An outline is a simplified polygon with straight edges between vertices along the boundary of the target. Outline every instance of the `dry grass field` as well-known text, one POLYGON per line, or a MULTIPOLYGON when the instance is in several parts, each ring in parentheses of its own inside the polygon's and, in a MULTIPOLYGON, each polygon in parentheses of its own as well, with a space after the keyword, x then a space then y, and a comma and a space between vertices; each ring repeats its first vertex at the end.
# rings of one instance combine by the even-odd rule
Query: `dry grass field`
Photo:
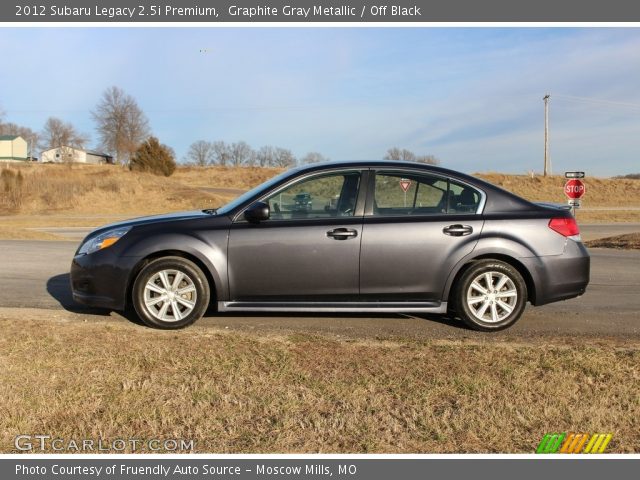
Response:
POLYGON ((218 195, 203 191, 196 186, 191 186, 190 181, 180 182, 173 178, 168 178, 141 172, 128 172, 117 166, 103 165, 98 166, 84 165, 32 165, 18 166, 0 167, 0 239, 61 239, 55 235, 29 230, 35 227, 94 227, 131 217, 175 211, 217 207, 229 201, 232 197, 218 195))
POLYGON ((182 167, 177 169, 172 178, 181 183, 194 187, 232 188, 237 189, 248 190, 260 184, 285 170, 281 168, 239 167, 224 167, 215 166, 211 167, 182 167))
MULTIPOLYGON (((563 192, 563 186, 566 181, 563 175, 545 177, 539 176, 532 177, 525 175, 508 175, 496 173, 480 173, 476 176, 533 201, 548 201, 562 203, 566 203, 567 199, 563 192)), ((640 180, 628 179, 588 178, 584 180, 586 191, 583 201, 583 207, 611 207, 620 208, 625 206, 634 207, 640 207, 640 180)))
MULTIPOLYGON (((283 169, 252 167, 181 167, 169 178, 138 172, 129 172, 117 166, 65 165, 27 165, 5 164, 0 167, 0 239, 60 239, 56 235, 34 231, 38 227, 93 227, 136 216, 163 213, 174 211, 217 207, 229 201, 241 190, 247 190, 280 173, 283 169), (218 192, 207 191, 207 189, 223 189, 218 192)), ((640 222, 640 180, 588 178, 587 191, 583 204, 585 208, 577 213, 578 222, 586 223, 640 222)), ((477 176, 534 201, 566 202, 561 188, 565 179, 559 176, 545 178, 488 173, 477 176)))
POLYGON ((0 205, 0 213, 29 215, 38 214, 55 215, 59 214, 90 215, 129 215, 159 213, 184 209, 203 208, 220 205, 225 199, 173 179, 142 172, 128 172, 117 166, 105 165, 30 165, 17 167, 4 167, 1 174, 3 195, 0 205))
POLYGON ((587 247, 594 248, 603 248, 626 249, 640 249, 640 233, 630 233, 632 234, 627 234, 596 239, 586 242, 587 247))
MULTIPOLYGON (((591 178, 587 177, 584 181, 586 188, 586 192, 582 202, 582 209, 577 212, 576 218, 582 223, 591 223, 640 222, 640 179, 615 179, 591 178)), ((563 176, 554 176, 546 177, 538 176, 532 177, 525 175, 508 175, 496 173, 481 173, 476 176, 533 201, 541 201, 561 203, 566 204, 567 200, 563 192, 563 186, 566 180, 563 176)))
POLYGON ((613 432, 608 452, 638 452, 640 443, 640 348, 636 343, 604 340, 556 341, 531 339, 518 343, 495 340, 367 341, 295 333, 264 335, 198 327, 176 332, 153 331, 127 322, 57 320, 46 314, 28 312, 29 320, 11 320, 0 311, 0 437, 0 452, 13 452, 13 437, 18 434, 46 432, 60 438, 194 439, 197 452, 236 453, 272 453, 322 452, 326 453, 509 452, 533 453, 543 434, 554 431, 613 432))

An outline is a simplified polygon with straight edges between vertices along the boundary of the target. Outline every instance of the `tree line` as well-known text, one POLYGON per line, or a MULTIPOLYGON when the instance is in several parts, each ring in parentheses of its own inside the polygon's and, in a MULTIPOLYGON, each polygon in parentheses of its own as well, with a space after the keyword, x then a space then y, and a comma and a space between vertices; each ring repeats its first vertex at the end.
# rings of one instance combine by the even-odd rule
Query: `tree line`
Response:
MULTIPOLYGON (((136 151, 151 135, 148 119, 133 97, 117 87, 110 87, 104 91, 97 105, 91 112, 91 116, 95 123, 98 136, 98 148, 113 156, 119 164, 127 165, 136 151)), ((4 113, 0 111, 0 135, 19 135, 26 140, 29 146, 29 156, 34 157, 35 153, 43 149, 71 147, 84 149, 90 140, 90 136, 86 133, 78 131, 74 125, 57 117, 48 117, 41 131, 36 131, 18 124, 4 121, 4 113)))
MULTIPOLYGON (((152 135, 148 119, 134 98, 119 87, 113 86, 105 90, 91 113, 98 139, 97 148, 114 157, 116 163, 134 169, 156 171, 168 176, 175 168, 175 154, 171 148, 162 144, 152 135), (154 157, 160 158, 156 163, 154 157)), ((255 149, 244 141, 233 142, 198 140, 191 144, 184 159, 186 163, 199 166, 211 165, 232 166, 291 167, 297 164, 308 164, 329 161, 329 158, 318 152, 312 151, 298 159, 290 149, 268 145, 255 149)), ((57 117, 49 117, 40 131, 6 121, 4 112, 0 109, 0 135, 21 135, 29 144, 29 156, 34 157, 36 152, 53 148, 61 149, 65 159, 65 149, 84 149, 91 139, 87 133, 78 131, 74 125, 57 117)), ((439 160, 432 155, 420 155, 403 148, 393 147, 388 149, 383 159, 411 161, 433 164, 438 164, 439 160)))
MULTIPOLYGON (((147 171, 168 176, 175 170, 175 154, 171 148, 160 143, 156 137, 152 136, 148 119, 133 97, 118 87, 112 86, 104 91, 97 105, 91 112, 91 116, 95 123, 95 128, 98 135, 98 148, 113 157, 117 163, 133 170, 147 171)), ((74 125, 57 117, 49 117, 40 132, 4 120, 4 112, 0 110, 0 135, 19 135, 25 139, 29 146, 29 156, 32 160, 38 150, 59 149, 62 156, 62 161, 72 161, 72 149, 84 149, 90 140, 90 136, 83 132, 79 132, 74 125)))
MULTIPOLYGON (((95 123, 95 128, 98 135, 98 148, 111 155, 115 158, 117 163, 128 165, 137 150, 151 135, 148 119, 133 97, 118 87, 113 86, 104 91, 97 105, 91 112, 91 116, 95 123)), ((78 131, 74 125, 57 117, 49 117, 40 131, 39 131, 4 120, 4 112, 0 111, 0 135, 21 135, 29 144, 29 156, 34 157, 36 152, 53 148, 75 148, 84 149, 90 140, 90 136, 86 133, 78 131)))
POLYGON ((290 167, 300 163, 314 163, 328 161, 328 158, 317 152, 310 152, 298 160, 290 149, 267 145, 256 150, 244 141, 229 143, 222 141, 214 141, 198 140, 190 145, 185 158, 187 164, 199 166, 213 165, 228 166, 290 167))
MULTIPOLYGON (((282 147, 264 146, 256 150, 244 141, 229 143, 222 141, 214 141, 198 140, 190 145, 185 160, 187 164, 198 166, 216 165, 228 166, 290 167, 299 164, 309 164, 329 161, 329 158, 318 152, 310 152, 300 158, 296 158, 290 150, 282 147)), ((383 158, 384 160, 417 162, 436 165, 440 163, 434 155, 419 155, 409 150, 393 147, 388 149, 383 158)))

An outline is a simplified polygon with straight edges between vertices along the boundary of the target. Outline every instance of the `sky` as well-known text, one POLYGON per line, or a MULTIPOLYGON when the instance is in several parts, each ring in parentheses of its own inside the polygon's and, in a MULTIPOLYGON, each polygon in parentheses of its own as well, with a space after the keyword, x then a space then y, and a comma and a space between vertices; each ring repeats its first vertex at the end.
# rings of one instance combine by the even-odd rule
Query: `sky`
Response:
POLYGON ((105 89, 115 84, 134 97, 149 119, 153 134, 175 150, 179 161, 184 160, 190 143, 199 140, 247 141, 254 149, 264 145, 287 147, 299 158, 314 150, 333 160, 381 159, 389 147, 407 148, 420 155, 434 154, 444 166, 469 173, 490 171, 521 174, 542 171, 544 146, 544 94, 550 94, 550 155, 553 173, 582 169, 593 176, 609 176, 640 171, 640 28, 283 28, 133 28, 0 28, 0 47, 4 64, 0 77, 0 106, 6 120, 40 131, 49 116, 60 117, 91 137, 90 148, 99 142, 91 114, 105 89))

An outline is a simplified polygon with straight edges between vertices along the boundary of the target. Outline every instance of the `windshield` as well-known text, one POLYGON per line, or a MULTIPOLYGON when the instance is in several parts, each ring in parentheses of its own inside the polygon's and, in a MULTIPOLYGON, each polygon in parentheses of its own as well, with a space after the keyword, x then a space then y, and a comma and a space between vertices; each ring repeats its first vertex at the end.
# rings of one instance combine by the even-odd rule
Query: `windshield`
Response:
POLYGON ((255 196, 261 191, 269 189, 283 179, 291 175, 294 170, 288 170, 259 185, 241 195, 225 205, 216 210, 217 215, 225 215, 255 196))

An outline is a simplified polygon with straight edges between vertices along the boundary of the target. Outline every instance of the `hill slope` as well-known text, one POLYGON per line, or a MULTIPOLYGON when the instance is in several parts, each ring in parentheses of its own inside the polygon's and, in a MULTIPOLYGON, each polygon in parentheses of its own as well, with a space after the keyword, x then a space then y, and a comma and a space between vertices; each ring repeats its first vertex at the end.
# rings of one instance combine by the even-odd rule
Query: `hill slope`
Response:
MULTIPOLYGON (((79 215, 117 215, 130 216, 188 209, 217 207, 227 202, 242 190, 247 190, 280 173, 284 169, 252 167, 180 167, 170 178, 160 177, 145 173, 126 171, 116 166, 42 165, 3 165, 0 177, 0 215, 70 214, 79 215)), ((640 221, 640 180, 587 178, 583 209, 577 215, 582 222, 640 221)), ((562 176, 534 177, 481 172, 477 176, 533 201, 567 202, 562 189, 565 180, 562 176)))

